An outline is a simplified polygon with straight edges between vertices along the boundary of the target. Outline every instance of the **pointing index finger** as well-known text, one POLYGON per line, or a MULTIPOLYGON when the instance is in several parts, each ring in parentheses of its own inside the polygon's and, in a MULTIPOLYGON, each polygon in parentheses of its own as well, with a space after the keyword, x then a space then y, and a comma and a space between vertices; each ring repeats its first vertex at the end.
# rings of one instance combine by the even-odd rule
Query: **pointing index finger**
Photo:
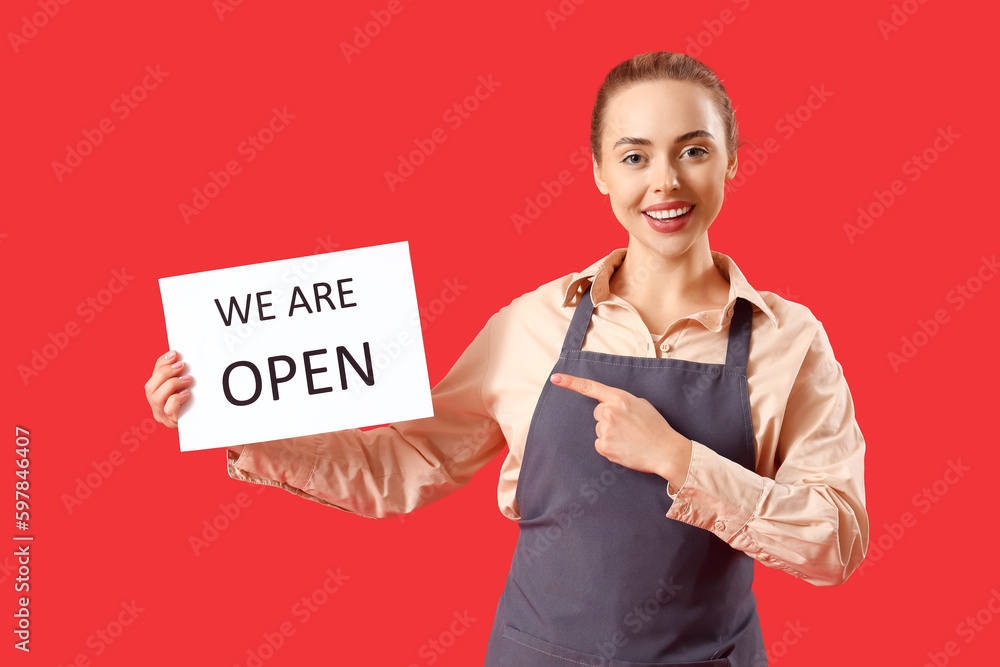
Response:
POLYGON ((603 402, 608 400, 617 394, 620 390, 590 379, 582 378, 562 373, 556 373, 551 376, 550 380, 555 384, 603 402))

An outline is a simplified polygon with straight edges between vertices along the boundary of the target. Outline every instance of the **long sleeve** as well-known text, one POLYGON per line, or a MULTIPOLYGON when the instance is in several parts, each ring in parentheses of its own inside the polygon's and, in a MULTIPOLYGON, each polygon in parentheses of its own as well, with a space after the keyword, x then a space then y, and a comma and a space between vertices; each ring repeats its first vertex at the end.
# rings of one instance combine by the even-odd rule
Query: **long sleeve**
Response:
POLYGON ((774 461, 758 461, 758 470, 773 470, 773 478, 745 468, 695 441, 687 477, 675 494, 672 484, 667 489, 674 502, 667 516, 712 531, 729 544, 766 564, 818 585, 840 585, 859 565, 867 549, 869 528, 865 505, 863 460, 865 443, 855 418, 852 398, 840 364, 835 360, 824 330, 820 326, 790 390, 781 422, 774 461))
POLYGON ((492 319, 469 346, 448 373, 432 390, 434 417, 400 422, 364 431, 355 429, 245 445, 240 456, 228 452, 228 470, 231 477, 248 482, 277 486, 302 497, 370 518, 390 517, 412 511, 460 488, 505 446, 504 435, 482 400, 481 387, 489 367, 489 340, 492 319))

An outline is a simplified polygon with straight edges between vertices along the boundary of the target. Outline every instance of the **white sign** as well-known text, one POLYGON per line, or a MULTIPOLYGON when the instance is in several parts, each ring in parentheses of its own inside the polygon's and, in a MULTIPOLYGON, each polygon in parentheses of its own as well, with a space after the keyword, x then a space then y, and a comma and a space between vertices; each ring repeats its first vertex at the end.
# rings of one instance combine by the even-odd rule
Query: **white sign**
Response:
POLYGON ((432 416, 433 412, 408 246, 407 242, 396 243, 159 279, 170 349, 177 350, 186 364, 184 372, 192 376, 191 397, 183 406, 178 423, 181 452, 286 438, 432 416))

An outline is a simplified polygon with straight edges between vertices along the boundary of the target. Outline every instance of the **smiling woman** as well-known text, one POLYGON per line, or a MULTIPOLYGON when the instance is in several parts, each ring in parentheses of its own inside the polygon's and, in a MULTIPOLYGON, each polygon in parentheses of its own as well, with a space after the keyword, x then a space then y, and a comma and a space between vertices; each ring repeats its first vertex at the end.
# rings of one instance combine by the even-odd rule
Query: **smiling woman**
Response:
POLYGON ((595 149, 595 179, 601 192, 609 196, 613 211, 630 236, 629 252, 613 279, 612 290, 636 306, 651 331, 662 331, 678 317, 714 306, 718 309, 727 299, 730 285, 712 266, 707 231, 721 209, 725 182, 735 175, 737 167, 736 153, 728 154, 725 140, 735 132, 735 120, 730 120, 732 130, 719 115, 711 93, 701 85, 689 81, 670 79, 637 83, 607 101, 600 141, 612 145, 595 149), (652 270, 690 279, 659 284, 631 279, 636 266, 655 266, 652 270))
MULTIPOLYGON (((862 561, 869 540, 863 480, 864 444, 847 384, 821 324, 806 307, 753 287, 731 258, 710 248, 708 231, 722 207, 725 185, 738 171, 739 133, 729 98, 714 72, 687 55, 663 52, 638 55, 614 67, 598 93, 591 121, 594 181, 628 235, 628 246, 522 296, 495 314, 433 391, 434 416, 373 429, 327 433, 230 448, 227 471, 236 479, 277 487, 332 507, 373 518, 405 514, 457 490, 507 446, 497 490, 500 509, 521 531, 497 609, 485 661, 488 667, 725 665, 755 667, 767 663, 752 586, 755 561, 818 585, 841 585, 862 561)), ((174 427, 192 382, 175 350, 159 358, 145 390, 157 420, 174 427)))

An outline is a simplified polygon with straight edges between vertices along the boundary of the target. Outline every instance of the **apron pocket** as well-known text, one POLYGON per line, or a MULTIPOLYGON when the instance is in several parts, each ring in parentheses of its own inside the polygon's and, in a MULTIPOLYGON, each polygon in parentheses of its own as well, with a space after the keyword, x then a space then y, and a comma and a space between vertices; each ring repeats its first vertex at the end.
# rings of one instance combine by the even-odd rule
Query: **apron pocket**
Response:
POLYGON ((601 656, 583 653, 553 644, 508 626, 504 626, 501 653, 500 667, 572 667, 576 666, 593 667, 727 667, 731 664, 726 657, 707 661, 656 663, 645 662, 637 663, 605 658, 601 656))

